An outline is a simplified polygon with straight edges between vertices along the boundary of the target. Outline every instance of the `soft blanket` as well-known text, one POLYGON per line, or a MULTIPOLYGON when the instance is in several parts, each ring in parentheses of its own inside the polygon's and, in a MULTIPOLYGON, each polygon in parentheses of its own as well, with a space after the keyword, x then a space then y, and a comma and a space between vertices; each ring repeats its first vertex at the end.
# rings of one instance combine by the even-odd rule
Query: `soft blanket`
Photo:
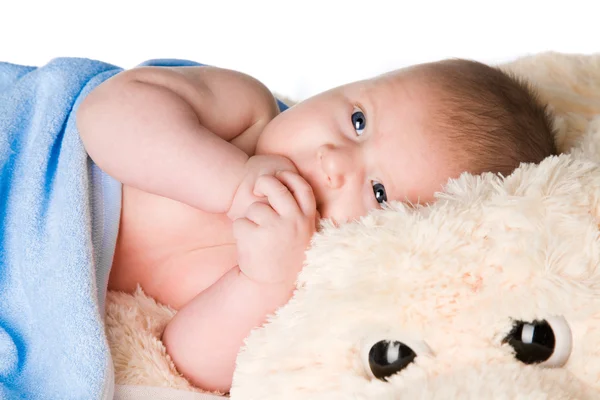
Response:
POLYGON ((112 362, 103 330, 103 303, 118 221, 120 186, 101 172, 90 162, 79 138, 75 122, 75 110, 88 92, 120 69, 108 64, 84 59, 56 59, 39 68, 0 63, 0 398, 59 399, 96 399, 112 397, 113 383, 112 362))

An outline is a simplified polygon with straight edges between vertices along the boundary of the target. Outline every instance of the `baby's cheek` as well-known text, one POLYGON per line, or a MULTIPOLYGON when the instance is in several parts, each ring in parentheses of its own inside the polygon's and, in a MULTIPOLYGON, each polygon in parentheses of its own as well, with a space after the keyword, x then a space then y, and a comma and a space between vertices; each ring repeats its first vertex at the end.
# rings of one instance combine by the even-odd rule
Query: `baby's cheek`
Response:
POLYGON ((323 219, 328 219, 333 226, 338 226, 345 223, 351 222, 367 214, 370 210, 363 208, 354 207, 349 207, 346 205, 341 205, 340 207, 323 214, 323 219))

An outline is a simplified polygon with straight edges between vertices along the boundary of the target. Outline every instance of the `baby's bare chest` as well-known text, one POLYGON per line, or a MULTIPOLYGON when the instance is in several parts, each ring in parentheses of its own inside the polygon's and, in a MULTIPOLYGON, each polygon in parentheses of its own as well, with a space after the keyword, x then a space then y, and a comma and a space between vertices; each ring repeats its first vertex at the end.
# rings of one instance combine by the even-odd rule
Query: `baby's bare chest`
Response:
POLYGON ((237 253, 230 220, 224 215, 207 213, 168 199, 125 187, 123 191, 123 204, 119 236, 109 283, 109 289, 131 291, 139 284, 147 294, 164 304, 168 304, 178 309, 214 283, 230 269, 237 264, 237 253))

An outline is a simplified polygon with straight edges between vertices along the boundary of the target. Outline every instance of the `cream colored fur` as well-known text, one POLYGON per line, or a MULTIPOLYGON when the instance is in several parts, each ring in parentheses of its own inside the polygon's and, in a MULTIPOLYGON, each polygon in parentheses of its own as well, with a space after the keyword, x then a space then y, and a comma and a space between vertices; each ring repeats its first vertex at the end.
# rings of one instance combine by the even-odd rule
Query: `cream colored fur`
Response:
MULTIPOLYGON (((502 67, 530 80, 556 112, 557 141, 564 155, 547 159, 539 165, 524 165, 504 180, 490 175, 475 177, 466 174, 451 183, 433 207, 413 210, 398 204, 389 210, 374 212, 362 220, 336 229, 329 227, 316 237, 293 300, 279 310, 265 327, 253 331, 239 357, 231 397, 242 399, 322 399, 571 398, 600 398, 600 241, 598 227, 600 216, 600 57, 547 53, 519 59, 502 67), (516 320, 529 321, 563 316, 572 336, 572 347, 565 365, 555 368, 524 364, 515 359, 512 348, 502 342, 516 320), (418 353, 414 362, 385 382, 370 377, 366 354, 373 343, 383 339, 400 341, 418 353)), ((115 361, 117 383, 191 388, 176 372, 158 338, 173 312, 152 302, 139 291, 134 296, 110 293, 107 314, 107 332, 115 361)))

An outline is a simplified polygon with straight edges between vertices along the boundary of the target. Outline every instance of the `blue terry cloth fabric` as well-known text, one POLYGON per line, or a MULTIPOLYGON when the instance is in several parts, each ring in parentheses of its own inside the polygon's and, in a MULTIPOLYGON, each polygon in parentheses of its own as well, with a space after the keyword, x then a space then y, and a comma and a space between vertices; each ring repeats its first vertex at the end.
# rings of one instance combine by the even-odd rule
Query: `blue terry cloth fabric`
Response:
POLYGON ((114 375, 103 323, 105 290, 117 235, 120 210, 121 186, 98 169, 89 159, 79 138, 75 122, 75 111, 86 94, 101 82, 121 70, 113 65, 85 59, 56 59, 39 68, 0 63, 0 399, 97 399, 112 398, 114 375))

